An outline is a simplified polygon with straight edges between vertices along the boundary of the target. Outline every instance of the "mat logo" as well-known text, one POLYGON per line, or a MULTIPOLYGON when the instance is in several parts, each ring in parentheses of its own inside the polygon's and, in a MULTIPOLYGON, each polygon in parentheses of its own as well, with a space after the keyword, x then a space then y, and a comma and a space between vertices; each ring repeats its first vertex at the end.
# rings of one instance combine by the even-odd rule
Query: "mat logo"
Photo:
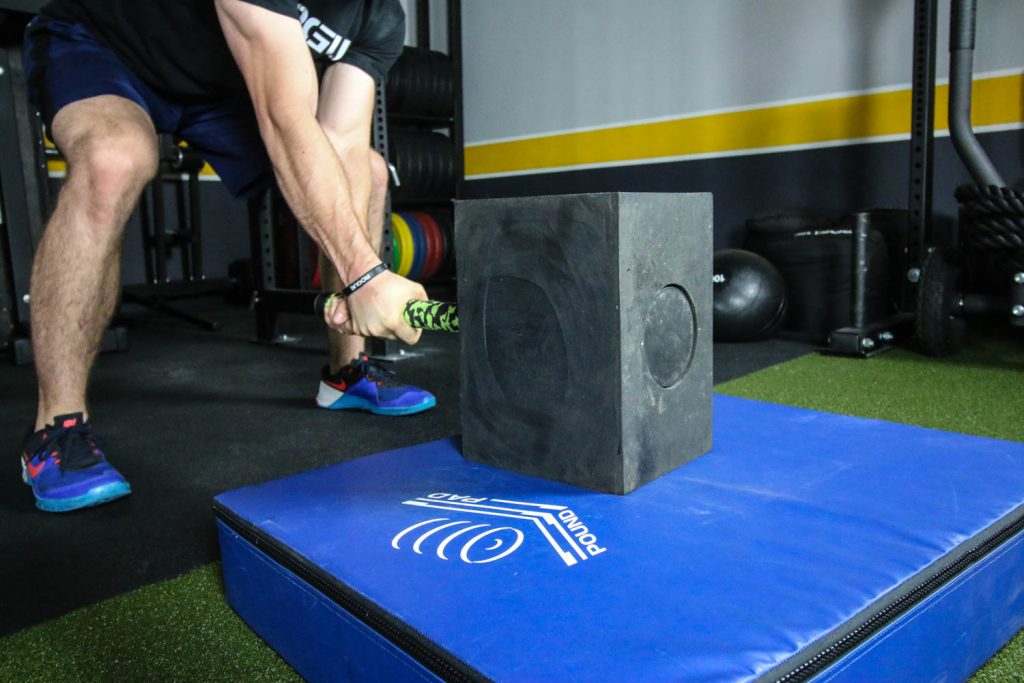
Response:
POLYGON ((538 531, 568 567, 605 552, 607 548, 600 546, 597 536, 566 506, 467 496, 448 493, 433 493, 402 503, 412 506, 458 513, 467 519, 459 519, 452 516, 436 517, 410 525, 395 535, 390 544, 399 551, 409 542, 414 553, 424 554, 424 546, 430 546, 438 558, 445 560, 456 557, 469 564, 483 564, 497 561, 509 556, 521 547, 527 535, 520 526, 525 526, 526 531, 538 531), (478 521, 482 517, 495 519, 501 522, 478 521))

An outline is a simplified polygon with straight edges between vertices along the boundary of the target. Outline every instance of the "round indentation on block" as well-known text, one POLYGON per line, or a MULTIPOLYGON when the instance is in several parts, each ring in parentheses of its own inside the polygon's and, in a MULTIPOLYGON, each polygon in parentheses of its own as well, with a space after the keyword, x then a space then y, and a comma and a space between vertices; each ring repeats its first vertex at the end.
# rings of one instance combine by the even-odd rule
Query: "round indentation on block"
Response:
POLYGON ((483 310, 485 344, 488 362, 504 398, 511 407, 524 408, 536 411, 540 405, 552 405, 564 400, 568 381, 569 363, 566 340, 553 303, 544 289, 531 281, 513 276, 494 276, 488 280, 483 310))
POLYGON ((643 346, 649 374, 662 388, 670 388, 679 383, 689 369, 694 353, 696 338, 696 315, 692 301, 684 288, 678 285, 669 285, 662 288, 654 298, 646 316, 643 340, 643 346))

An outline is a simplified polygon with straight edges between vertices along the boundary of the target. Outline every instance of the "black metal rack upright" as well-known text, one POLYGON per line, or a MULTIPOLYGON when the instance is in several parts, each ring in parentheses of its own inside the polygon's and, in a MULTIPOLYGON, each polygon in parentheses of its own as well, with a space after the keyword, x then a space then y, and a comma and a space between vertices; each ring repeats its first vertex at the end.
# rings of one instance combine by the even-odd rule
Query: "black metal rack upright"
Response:
POLYGON ((938 0, 916 0, 914 18, 912 92, 911 160, 909 178, 909 201, 910 221, 907 244, 907 271, 904 279, 901 300, 904 310, 915 311, 917 298, 917 285, 931 235, 933 194, 934 138, 936 47, 938 0))
POLYGON ((932 224, 936 47, 938 0, 915 0, 912 49, 912 100, 907 213, 906 224, 885 237, 899 241, 889 250, 898 261, 898 282, 890 283, 898 288, 895 311, 881 320, 867 320, 866 309, 868 259, 866 247, 870 225, 870 212, 857 213, 852 227, 853 249, 851 301, 851 325, 835 330, 830 334, 825 353, 849 356, 870 357, 892 348, 896 342, 913 335, 918 299, 918 286, 922 266, 933 238, 932 224))
POLYGON ((0 13, 0 138, 0 222, 5 249, 0 250, 0 275, 3 279, 2 287, 3 299, 0 303, 0 316, 6 329, 5 336, 12 340, 25 335, 29 317, 29 283, 33 254, 42 234, 47 214, 47 180, 46 163, 41 146, 41 136, 36 132, 41 125, 34 109, 28 102, 22 65, 21 36, 24 27, 31 15, 22 13, 0 13))
MULTIPOLYGON (((297 235, 298 247, 294 250, 298 256, 297 277, 292 277, 293 282, 283 282, 279 275, 282 265, 278 217, 287 210, 277 189, 258 194, 250 203, 250 227, 254 290, 252 298, 252 307, 256 315, 257 338, 265 342, 287 341, 286 337, 279 336, 277 328, 278 316, 283 313, 312 314, 314 301, 319 292, 311 287, 311 271, 305 262, 310 239, 300 229, 297 235)), ((454 71, 454 115, 443 119, 420 119, 421 123, 447 129, 454 145, 455 185, 453 196, 444 200, 449 207, 451 199, 460 195, 463 179, 463 144, 461 70, 461 0, 444 0, 447 13, 448 52, 454 71)), ((371 145, 390 162, 388 127, 396 121, 410 121, 409 117, 388 115, 385 83, 378 85, 371 134, 371 145)), ((416 0, 416 33, 418 46, 429 46, 431 29, 430 16, 430 0, 416 0)), ((386 263, 391 263, 393 258, 391 222, 392 193, 388 193, 380 258, 386 263)), ((369 352, 376 356, 392 356, 396 347, 394 343, 383 340, 371 340, 369 352)))

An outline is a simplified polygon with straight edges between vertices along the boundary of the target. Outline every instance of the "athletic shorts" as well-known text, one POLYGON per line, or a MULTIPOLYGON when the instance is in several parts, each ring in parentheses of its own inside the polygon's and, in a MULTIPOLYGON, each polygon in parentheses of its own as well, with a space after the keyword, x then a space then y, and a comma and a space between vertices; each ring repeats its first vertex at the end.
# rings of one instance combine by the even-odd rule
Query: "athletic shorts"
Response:
POLYGON ((114 95, 134 101, 151 117, 157 132, 171 134, 184 140, 212 166, 228 190, 237 197, 246 197, 269 185, 273 178, 272 168, 261 138, 251 102, 244 98, 198 103, 181 103, 151 88, 129 68, 115 52, 95 39, 85 27, 36 16, 27 28, 24 49, 24 65, 30 100, 40 111, 48 131, 57 112, 66 105, 95 96, 114 95))

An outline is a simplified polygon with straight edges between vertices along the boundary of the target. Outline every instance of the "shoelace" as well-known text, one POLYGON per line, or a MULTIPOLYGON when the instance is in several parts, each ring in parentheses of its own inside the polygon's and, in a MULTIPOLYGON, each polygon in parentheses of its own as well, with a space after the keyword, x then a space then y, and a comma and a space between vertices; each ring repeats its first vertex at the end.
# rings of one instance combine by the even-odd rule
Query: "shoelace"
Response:
POLYGON ((394 386, 398 384, 396 373, 367 356, 363 356, 351 365, 368 379, 375 382, 381 386, 394 386))
POLYGON ((43 451, 39 459, 43 461, 50 458, 56 452, 59 457, 59 466, 62 471, 84 469, 93 465, 99 460, 99 439, 92 432, 91 427, 87 422, 70 427, 58 427, 46 430, 46 439, 41 441, 37 451, 43 451))

